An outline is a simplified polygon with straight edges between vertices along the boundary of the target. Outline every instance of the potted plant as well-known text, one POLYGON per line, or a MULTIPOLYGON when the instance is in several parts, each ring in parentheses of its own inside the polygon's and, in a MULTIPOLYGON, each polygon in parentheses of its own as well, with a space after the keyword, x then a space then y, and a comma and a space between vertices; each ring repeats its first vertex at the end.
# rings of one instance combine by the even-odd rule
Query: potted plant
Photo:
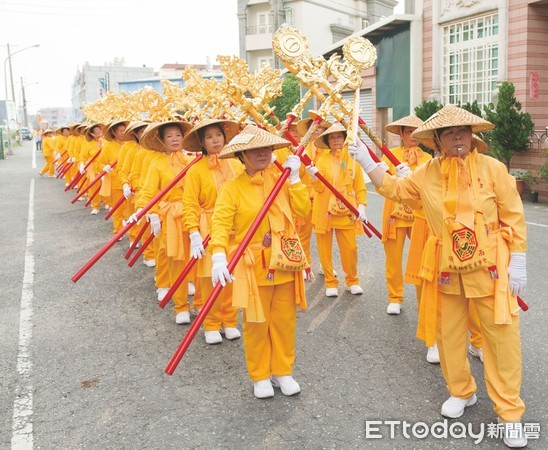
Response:
POLYGON ((529 198, 531 202, 536 203, 538 202, 538 198, 539 192, 532 188, 537 182, 537 178, 531 170, 527 170, 521 179, 529 186, 530 190, 529 198))
POLYGON ((525 186, 524 176, 525 177, 527 172, 529 172, 525 169, 510 169, 509 174, 515 177, 516 183, 516 187, 520 195, 522 194, 525 186))

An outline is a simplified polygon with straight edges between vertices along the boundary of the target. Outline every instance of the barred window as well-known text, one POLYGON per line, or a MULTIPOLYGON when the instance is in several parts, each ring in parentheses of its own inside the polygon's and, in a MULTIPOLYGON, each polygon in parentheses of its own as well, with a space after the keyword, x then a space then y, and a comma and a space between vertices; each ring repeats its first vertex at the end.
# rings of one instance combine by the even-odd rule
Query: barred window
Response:
POLYGON ((446 25, 443 29, 443 74, 442 97, 444 103, 467 103, 476 100, 481 106, 490 102, 492 93, 496 88, 498 76, 498 14, 491 14, 446 25))

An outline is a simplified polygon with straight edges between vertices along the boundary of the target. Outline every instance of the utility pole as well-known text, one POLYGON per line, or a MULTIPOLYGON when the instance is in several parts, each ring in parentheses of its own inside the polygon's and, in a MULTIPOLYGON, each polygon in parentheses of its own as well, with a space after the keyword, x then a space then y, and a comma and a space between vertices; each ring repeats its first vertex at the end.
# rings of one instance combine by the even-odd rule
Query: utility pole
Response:
POLYGON ((25 92, 25 87, 23 83, 23 77, 21 77, 21 86, 22 96, 23 116, 23 123, 25 127, 28 127, 28 121, 27 108, 25 92))
POLYGON ((12 100, 14 102, 16 102, 15 96, 15 92, 13 78, 12 65, 10 49, 9 42, 7 45, 8 60, 9 64, 10 80, 11 84, 12 100))

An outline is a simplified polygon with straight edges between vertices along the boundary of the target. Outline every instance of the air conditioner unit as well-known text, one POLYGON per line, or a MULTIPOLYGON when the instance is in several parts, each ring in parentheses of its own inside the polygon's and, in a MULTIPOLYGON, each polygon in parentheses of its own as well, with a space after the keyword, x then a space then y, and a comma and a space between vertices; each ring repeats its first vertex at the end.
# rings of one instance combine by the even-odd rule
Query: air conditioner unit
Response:
POLYGON ((368 27, 370 23, 369 24, 369 20, 365 19, 362 19, 362 28, 366 28, 368 27))

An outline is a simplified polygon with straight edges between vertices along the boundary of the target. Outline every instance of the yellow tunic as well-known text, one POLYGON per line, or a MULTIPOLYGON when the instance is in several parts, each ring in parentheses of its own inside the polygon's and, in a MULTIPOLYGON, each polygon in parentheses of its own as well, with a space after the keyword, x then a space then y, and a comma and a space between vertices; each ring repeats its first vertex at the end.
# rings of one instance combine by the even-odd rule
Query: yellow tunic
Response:
POLYGON ((119 170, 118 171, 119 176, 122 184, 130 184, 129 178, 129 174, 131 169, 132 162, 135 155, 140 146, 136 141, 132 140, 133 141, 126 141, 122 146, 120 150, 118 162, 117 166, 119 170))
MULTIPOLYGON (((122 144, 114 140, 105 143, 101 152, 95 163, 95 166, 98 173, 102 171, 105 165, 109 165, 111 166, 118 161, 120 151, 122 144)), ((103 184, 110 182, 111 190, 121 190, 122 186, 119 175, 118 162, 115 167, 110 172, 105 175, 103 184)), ((111 195, 109 194, 101 194, 104 195, 111 195)))
MULTIPOLYGON (((263 177, 271 177, 271 183, 274 176, 266 169, 250 177, 245 171, 238 177, 226 183, 224 187, 218 195, 212 224, 210 248, 212 253, 223 252, 230 254, 229 248, 233 248, 241 242, 264 203, 269 193, 264 191, 263 177)), ((266 248, 261 245, 265 236, 270 232, 270 225, 267 217, 264 218, 250 242, 250 246, 254 248, 254 258, 258 263, 254 265, 255 277, 259 286, 269 286, 294 281, 296 275, 302 279, 301 272, 289 272, 277 270, 273 280, 267 279, 269 265, 271 254, 271 246, 266 248)), ((306 188, 301 182, 290 186, 287 181, 278 195, 288 198, 292 213, 297 216, 306 216, 311 208, 306 188)))
MULTIPOLYGON (((444 226, 443 219, 443 202, 441 162, 443 158, 435 158, 417 168, 412 174, 402 179, 386 175, 378 192, 382 195, 400 202, 415 204, 420 201, 432 234, 427 243, 423 257, 421 275, 425 277, 425 289, 433 289, 433 296, 437 289, 446 294, 463 295, 467 298, 477 298, 495 296, 495 323, 512 323, 511 315, 517 312, 516 299, 507 295, 507 269, 508 261, 507 252, 524 252, 526 248, 526 227, 523 206, 515 185, 515 179, 509 175, 504 164, 488 156, 476 154, 477 180, 479 188, 479 199, 474 200, 480 205, 486 227, 489 231, 489 246, 493 251, 500 279, 494 280, 486 268, 466 273, 448 273, 449 283, 436 285, 439 275, 439 267, 444 226), (465 291, 461 293, 461 285, 465 291)), ((437 309, 436 299, 428 295, 423 295, 419 324, 418 336, 429 345, 433 342, 437 309)))
MULTIPOLYGON (((340 192, 343 187, 346 192, 345 197, 356 206, 360 204, 366 205, 366 188, 362 168, 350 157, 346 146, 334 156, 330 151, 325 151, 318 159, 316 166, 322 176, 340 192)), ((328 213, 330 199, 335 195, 320 181, 316 179, 313 183, 316 194, 314 198, 312 213, 312 222, 314 225, 316 233, 324 233, 328 230, 333 229, 351 229, 355 227, 358 234, 363 234, 363 229, 360 223, 356 221, 354 215, 338 216, 334 216, 328 213)))
POLYGON ((54 140, 52 137, 46 136, 43 140, 42 144, 42 148, 43 156, 46 157, 52 156, 55 148, 54 140))

